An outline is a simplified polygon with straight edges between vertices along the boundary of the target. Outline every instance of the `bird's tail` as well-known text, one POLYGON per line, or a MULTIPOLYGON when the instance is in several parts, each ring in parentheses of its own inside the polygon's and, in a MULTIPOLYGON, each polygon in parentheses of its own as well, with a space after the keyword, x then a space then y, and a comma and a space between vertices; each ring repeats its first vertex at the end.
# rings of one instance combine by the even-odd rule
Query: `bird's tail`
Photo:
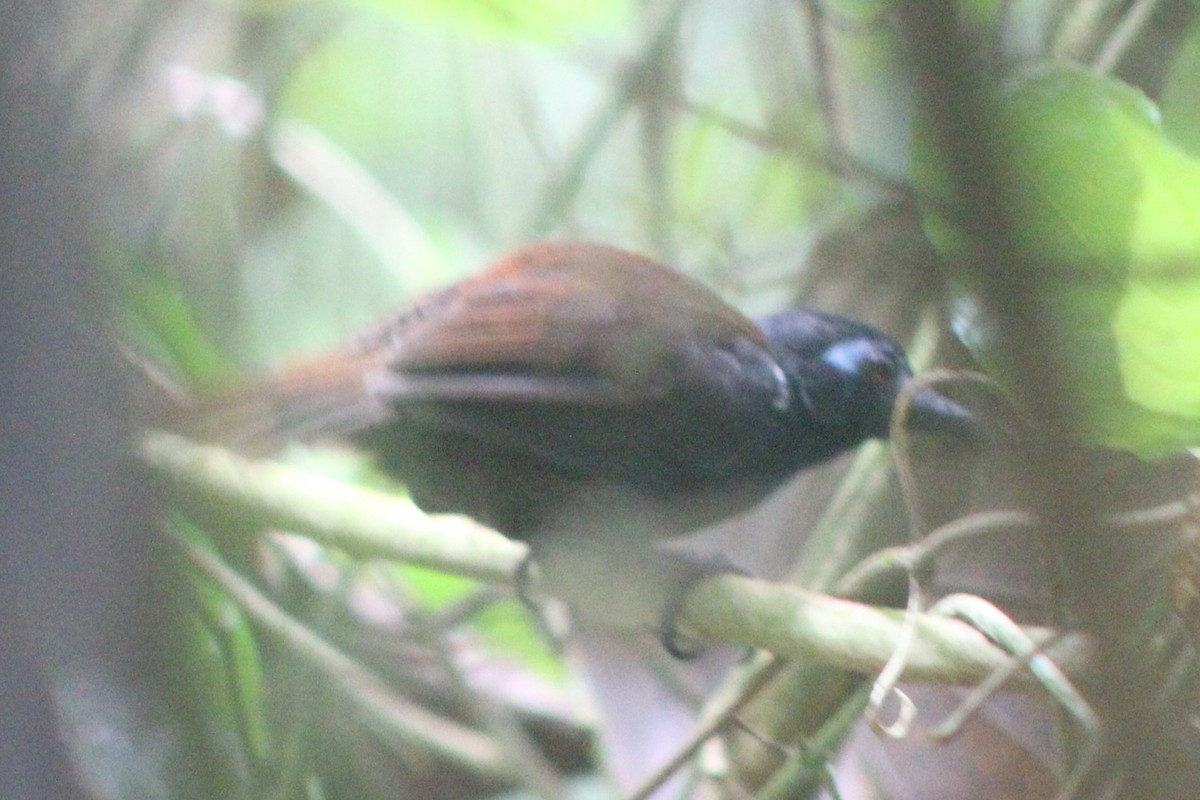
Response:
POLYGON ((196 439, 233 448, 248 455, 263 455, 276 451, 288 442, 343 439, 382 422, 386 416, 386 407, 367 390, 363 377, 377 366, 375 354, 351 355, 340 354, 335 357, 300 365, 256 385, 201 397, 179 406, 169 427, 196 439))

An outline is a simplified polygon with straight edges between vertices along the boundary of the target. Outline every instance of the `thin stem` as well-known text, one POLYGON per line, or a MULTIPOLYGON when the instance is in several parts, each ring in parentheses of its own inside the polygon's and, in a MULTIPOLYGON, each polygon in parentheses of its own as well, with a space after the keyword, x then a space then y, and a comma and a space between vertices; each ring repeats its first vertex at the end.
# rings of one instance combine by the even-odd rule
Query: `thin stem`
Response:
POLYGON ((1116 67, 1159 4, 1160 0, 1138 0, 1129 9, 1111 32, 1092 63, 1093 70, 1100 74, 1107 74, 1116 67))
POLYGON ((384 738, 427 748, 478 773, 512 779, 512 771, 495 741, 479 732, 432 713, 398 695, 380 678, 314 633, 305 625, 284 611, 217 556, 190 542, 169 527, 164 526, 165 533, 190 564, 218 584, 257 623, 331 678, 329 685, 338 692, 362 715, 363 721, 384 738))
POLYGON ((640 785, 626 800, 646 800, 698 752, 703 745, 724 728, 737 712, 758 694, 779 672, 784 662, 770 654, 764 654, 755 664, 740 674, 732 693, 729 686, 715 696, 686 742, 681 746, 673 757, 640 785))

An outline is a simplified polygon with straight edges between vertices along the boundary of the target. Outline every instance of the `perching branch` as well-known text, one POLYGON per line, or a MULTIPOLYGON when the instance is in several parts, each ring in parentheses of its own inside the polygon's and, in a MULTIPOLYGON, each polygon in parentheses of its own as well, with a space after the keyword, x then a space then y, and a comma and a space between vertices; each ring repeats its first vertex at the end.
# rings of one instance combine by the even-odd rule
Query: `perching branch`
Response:
POLYGON ((251 525, 301 532, 315 540, 357 556, 401 561, 491 582, 508 582, 527 552, 525 547, 460 516, 427 516, 405 498, 353 486, 270 461, 249 460, 221 447, 200 444, 173 434, 150 430, 144 434, 138 446, 141 458, 172 485, 181 499, 190 505, 238 515, 251 525))
MULTIPOLYGON (((337 482, 270 461, 251 461, 219 447, 199 444, 174 434, 152 431, 143 436, 139 449, 142 459, 173 486, 180 498, 197 508, 211 507, 245 516, 246 522, 301 532, 325 544, 364 557, 393 559, 490 581, 508 581, 527 551, 524 546, 457 516, 426 516, 407 500, 337 482)), ((724 575, 704 581, 688 597, 677 620, 682 633, 701 640, 768 650, 786 658, 802 658, 870 675, 880 670, 897 647, 904 624, 903 610, 875 607, 737 575, 724 575)), ((915 617, 915 634, 906 662, 904 678, 942 683, 973 684, 999 669, 1013 669, 1012 659, 968 624, 925 612, 915 617)), ((1053 657, 1069 674, 1083 670, 1087 644, 1073 634, 1053 641, 1053 657)), ((1037 645, 1048 645, 1055 636, 1049 629, 1031 628, 1025 631, 1037 645)), ((1017 668, 1013 683, 1033 685, 1027 673, 1017 668)))

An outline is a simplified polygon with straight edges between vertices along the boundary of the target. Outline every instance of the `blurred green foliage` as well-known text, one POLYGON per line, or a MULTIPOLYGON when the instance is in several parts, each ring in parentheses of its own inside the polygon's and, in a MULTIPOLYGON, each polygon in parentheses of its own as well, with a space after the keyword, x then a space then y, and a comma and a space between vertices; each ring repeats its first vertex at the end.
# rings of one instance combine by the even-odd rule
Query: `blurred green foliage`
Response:
MULTIPOLYGON (((182 683, 195 714, 224 742, 236 742, 235 752, 241 757, 230 760, 226 767, 260 769, 272 755, 268 721, 264 703, 264 672, 259 643, 248 616, 218 585, 203 576, 184 569, 187 574, 187 590, 182 598, 178 615, 177 645, 172 652, 176 666, 186 678, 182 683)), ((218 552, 204 530, 176 515, 170 524, 185 538, 208 551, 218 552)))
MULTIPOLYGON (((1039 282, 1035 294, 1058 339, 1046 347, 1076 399, 1078 434, 1084 441, 1153 456, 1200 444, 1200 363, 1190 355, 1200 351, 1200 184, 1200 163, 1164 136, 1157 107, 1135 88, 1069 64, 1051 64, 1026 72, 1003 86, 996 98, 997 141, 1003 158, 1004 195, 1023 256, 1038 266, 1039 282)), ((957 328, 977 356, 1008 383, 1019 379, 1004 343, 982 305, 969 300, 973 287, 967 284, 957 328)), ((933 239, 954 258, 964 258, 970 252, 955 221, 940 210, 954 208, 934 152, 923 151, 921 178, 937 200, 927 223, 933 239)))

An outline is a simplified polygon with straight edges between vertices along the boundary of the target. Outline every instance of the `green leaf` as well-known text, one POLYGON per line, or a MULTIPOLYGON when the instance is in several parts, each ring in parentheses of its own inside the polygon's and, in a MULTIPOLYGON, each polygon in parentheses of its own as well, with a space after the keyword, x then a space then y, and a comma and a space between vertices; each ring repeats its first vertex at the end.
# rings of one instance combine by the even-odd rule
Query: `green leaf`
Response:
MULTIPOLYGON (((1014 223, 1016 244, 1038 271, 1037 296, 1043 318, 1051 320, 1058 340, 1046 348, 1077 408, 1077 434, 1083 441, 1153 456, 1200 444, 1200 321, 1200 163, 1163 135, 1157 107, 1134 88, 1068 64, 1053 64, 1024 75, 998 91, 995 105, 1004 197, 1014 223)), ((952 190, 926 135, 916 153, 917 182, 934 199, 927 222, 932 240, 960 265, 964 298, 956 327, 966 344, 1004 383, 1019 380, 1020 366, 1007 361, 1003 333, 973 299, 972 267, 961 260, 970 252, 964 232, 935 210, 955 208, 952 190)))
MULTIPOLYGON (((188 677, 188 689, 196 701, 196 708, 225 733, 235 735, 253 764, 263 764, 269 755, 269 739, 263 693, 263 667, 257 641, 248 619, 237 604, 218 585, 191 571, 188 575, 191 604, 183 613, 179 628, 184 643, 177 653, 188 677)), ((210 550, 216 549, 203 531, 178 517, 172 522, 187 538, 210 550)))
POLYGON ((119 278, 118 318, 122 327, 123 339, 171 377, 189 385, 211 382, 229 374, 230 366, 213 342, 205 335, 194 313, 194 308, 163 266, 140 262, 119 263, 115 259, 112 268, 119 278))

